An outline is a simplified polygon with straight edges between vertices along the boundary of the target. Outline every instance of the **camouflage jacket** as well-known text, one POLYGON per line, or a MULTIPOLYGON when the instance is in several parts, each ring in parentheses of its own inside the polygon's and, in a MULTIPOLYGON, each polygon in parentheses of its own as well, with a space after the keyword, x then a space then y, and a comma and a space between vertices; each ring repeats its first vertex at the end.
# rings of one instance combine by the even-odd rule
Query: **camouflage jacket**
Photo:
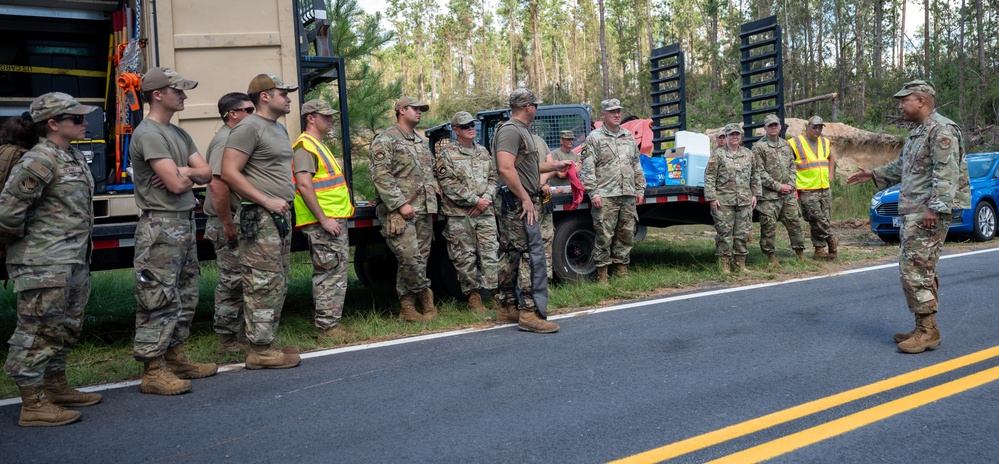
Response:
POLYGON ((384 203, 389 211, 397 210, 405 204, 410 204, 417 214, 434 214, 438 212, 437 194, 438 186, 434 171, 434 161, 426 141, 414 133, 405 134, 397 124, 377 134, 370 148, 369 155, 371 165, 370 176, 376 189, 378 200, 384 203))
POLYGON ((581 179, 590 196, 610 197, 644 195, 645 177, 640 163, 639 152, 635 139, 629 130, 621 128, 615 133, 610 132, 603 126, 590 132, 586 139, 581 155, 582 160, 581 179))
POLYGON ((751 196, 761 197, 761 189, 758 168, 751 150, 741 146, 738 152, 732 154, 726 146, 714 150, 709 159, 704 174, 705 196, 708 201, 718 200, 721 205, 732 206, 751 206, 751 196))
MULTIPOLYGON (((497 182, 497 173, 491 156, 484 146, 473 143, 472 147, 461 146, 456 140, 441 149, 437 156, 436 165, 436 174, 442 193, 442 213, 449 216, 466 216, 471 208, 475 206, 479 199, 493 200, 497 182)), ((494 213, 491 205, 482 213, 490 215, 494 213)))
POLYGON ((0 194, 0 241, 10 244, 7 250, 7 264, 32 265, 61 264, 84 264, 88 262, 93 224, 93 209, 92 204, 94 179, 82 153, 74 147, 65 150, 47 139, 41 137, 38 144, 29 151, 14 165, 7 183, 0 194))
MULTIPOLYGON (((765 137, 758 140, 753 146, 752 150, 758 170, 762 192, 760 200, 773 200, 781 198, 780 189, 784 183, 796 188, 796 167, 795 156, 787 141, 779 137, 775 142, 765 137)), ((793 191, 786 195, 795 195, 793 191)))
POLYGON ((911 131, 897 160, 874 171, 874 180, 877 187, 882 189, 900 182, 899 213, 908 214, 923 212, 927 209, 941 213, 948 213, 956 209, 966 209, 971 207, 969 181, 962 135, 957 124, 934 111, 917 127, 911 131))

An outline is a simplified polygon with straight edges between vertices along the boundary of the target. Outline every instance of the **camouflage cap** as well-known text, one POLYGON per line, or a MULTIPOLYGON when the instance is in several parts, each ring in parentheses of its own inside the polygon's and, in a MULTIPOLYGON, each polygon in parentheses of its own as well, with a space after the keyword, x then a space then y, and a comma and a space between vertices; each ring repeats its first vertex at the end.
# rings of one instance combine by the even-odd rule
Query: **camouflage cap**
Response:
POLYGON ((407 107, 414 107, 419 109, 422 111, 429 111, 429 104, 419 102, 416 98, 407 96, 403 96, 396 101, 394 108, 396 111, 402 108, 407 107))
POLYGON ((560 132, 560 139, 575 139, 575 135, 573 131, 571 130, 564 130, 560 132))
POLYGON ((764 122, 764 126, 768 126, 772 124, 780 124, 780 120, 778 116, 775 114, 770 114, 765 117, 764 122))
POLYGON ((726 135, 736 133, 741 135, 743 133, 742 129, 739 124, 735 123, 725 125, 722 132, 726 135))
POLYGON ((474 117, 468 112, 464 111, 460 111, 453 116, 451 120, 451 126, 471 124, 475 121, 474 117))
POLYGON ((29 112, 33 122, 38 122, 45 121, 63 114, 84 115, 90 113, 98 108, 94 106, 82 105, 70 95, 60 92, 51 92, 42 95, 35 99, 30 105, 29 112))
POLYGON ((616 99, 609 99, 601 101, 601 107, 604 112, 613 110, 622 109, 621 105, 620 100, 616 99))
POLYGON ((539 105, 543 103, 543 101, 537 98, 535 94, 530 90, 526 88, 517 88, 509 96, 509 102, 510 108, 519 108, 526 107, 530 105, 539 105))
POLYGON ((339 111, 333 109, 325 100, 319 99, 314 99, 304 103, 301 109, 301 113, 305 115, 314 113, 331 116, 339 113, 339 111))
POLYGON ((254 77, 249 84, 247 94, 251 95, 257 93, 273 89, 285 90, 291 92, 298 90, 298 86, 291 85, 287 84, 277 76, 273 74, 268 73, 266 74, 260 74, 254 77))
POLYGON ((196 88, 199 82, 183 79, 174 69, 163 67, 155 67, 150 69, 142 76, 140 87, 142 91, 150 91, 170 87, 180 90, 188 90, 196 88))
POLYGON ((935 96, 935 86, 930 82, 923 80, 914 80, 903 85, 902 89, 893 95, 894 98, 903 98, 915 92, 920 92, 925 93, 931 96, 935 96))
POLYGON ((808 121, 808 125, 815 126, 824 126, 824 122, 822 118, 816 115, 811 117, 808 121))

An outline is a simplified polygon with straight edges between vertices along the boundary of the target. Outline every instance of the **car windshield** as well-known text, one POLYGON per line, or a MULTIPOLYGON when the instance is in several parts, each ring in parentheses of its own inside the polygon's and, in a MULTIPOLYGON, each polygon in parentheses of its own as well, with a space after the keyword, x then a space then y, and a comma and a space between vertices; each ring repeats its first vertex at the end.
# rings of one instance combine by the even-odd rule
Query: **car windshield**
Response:
POLYGON ((991 168, 995 159, 990 157, 988 158, 977 158, 968 160, 969 177, 973 178, 988 177, 991 173, 991 168))

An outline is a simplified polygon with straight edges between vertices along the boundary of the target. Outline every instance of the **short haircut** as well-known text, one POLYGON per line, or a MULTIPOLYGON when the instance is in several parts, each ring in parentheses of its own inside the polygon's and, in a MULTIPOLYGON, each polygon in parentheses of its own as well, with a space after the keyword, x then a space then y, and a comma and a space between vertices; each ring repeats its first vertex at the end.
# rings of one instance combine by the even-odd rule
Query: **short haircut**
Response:
POLYGON ((274 96, 273 91, 278 89, 273 88, 253 93, 248 95, 249 99, 254 106, 259 106, 261 94, 266 93, 272 97, 274 96))
POLYGON ((226 122, 228 122, 229 116, 229 112, 240 107, 242 102, 251 100, 247 94, 240 92, 232 92, 224 95, 218 100, 218 110, 221 118, 226 122))

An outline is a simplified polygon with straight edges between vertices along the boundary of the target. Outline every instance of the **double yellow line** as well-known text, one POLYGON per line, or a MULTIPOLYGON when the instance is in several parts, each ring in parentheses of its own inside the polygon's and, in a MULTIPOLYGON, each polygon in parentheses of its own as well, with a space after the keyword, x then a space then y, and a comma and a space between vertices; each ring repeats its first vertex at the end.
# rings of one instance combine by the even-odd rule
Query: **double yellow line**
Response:
MULTIPOLYGON (((618 460, 612 462, 623 464, 660 462, 712 446, 857 400, 920 381, 999 356, 999 346, 951 360, 780 411, 618 460)), ((999 379, 999 367, 994 367, 965 377, 817 426, 723 457, 713 462, 757 462, 772 458, 889 417, 959 393, 999 379)))

